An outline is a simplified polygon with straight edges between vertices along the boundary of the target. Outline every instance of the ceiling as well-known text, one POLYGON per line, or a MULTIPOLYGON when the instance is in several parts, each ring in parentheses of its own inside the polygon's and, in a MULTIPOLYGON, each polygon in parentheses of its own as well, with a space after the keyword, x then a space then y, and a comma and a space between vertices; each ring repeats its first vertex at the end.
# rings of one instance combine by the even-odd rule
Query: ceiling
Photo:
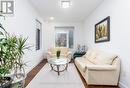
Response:
POLYGON ((49 21, 50 19, 48 18, 53 17, 54 17, 54 21, 67 22, 77 22, 84 21, 87 16, 104 0, 71 0, 72 2, 72 6, 69 8, 61 8, 59 4, 59 1, 61 0, 29 0, 33 6, 37 9, 45 21, 49 21))

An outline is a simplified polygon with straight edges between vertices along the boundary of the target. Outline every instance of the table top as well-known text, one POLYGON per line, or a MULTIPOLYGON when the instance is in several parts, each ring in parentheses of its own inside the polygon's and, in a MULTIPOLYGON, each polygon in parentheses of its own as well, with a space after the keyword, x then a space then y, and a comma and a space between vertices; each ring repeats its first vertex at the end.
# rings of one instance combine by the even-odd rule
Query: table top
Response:
POLYGON ((69 60, 66 58, 58 58, 60 59, 54 58, 50 58, 52 59, 48 60, 48 63, 55 65, 63 65, 69 63, 69 60))

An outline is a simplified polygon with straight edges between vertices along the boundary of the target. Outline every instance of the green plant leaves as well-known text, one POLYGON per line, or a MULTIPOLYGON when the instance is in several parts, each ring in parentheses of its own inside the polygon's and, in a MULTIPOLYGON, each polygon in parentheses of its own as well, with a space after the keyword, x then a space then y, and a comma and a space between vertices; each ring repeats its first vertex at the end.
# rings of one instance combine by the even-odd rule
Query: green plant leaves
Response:
POLYGON ((18 72, 16 71, 19 70, 20 70, 24 68, 25 64, 24 62, 23 64, 22 57, 24 54, 25 50, 29 48, 26 44, 27 38, 22 38, 20 35, 20 37, 13 35, 6 35, 5 38, 0 38, 0 77, 5 75, 9 73, 12 69, 15 70, 17 70, 14 72, 18 72))
MULTIPOLYGON (((24 70, 24 66, 27 66, 25 65, 27 64, 23 63, 22 58, 24 54, 25 50, 30 48, 31 47, 26 45, 27 38, 24 38, 20 36, 19 38, 19 36, 11 35, 7 32, 6 31, 4 27, 3 27, 1 23, 0 24, 0 78, 3 77, 9 73, 13 70, 15 71, 13 72, 18 72, 19 71, 24 70)), ((4 17, 4 16, 0 14, 0 16, 4 17)), ((16 74, 18 73, 14 73, 16 74)), ((0 81, 1 83, 1 79, 0 81)))

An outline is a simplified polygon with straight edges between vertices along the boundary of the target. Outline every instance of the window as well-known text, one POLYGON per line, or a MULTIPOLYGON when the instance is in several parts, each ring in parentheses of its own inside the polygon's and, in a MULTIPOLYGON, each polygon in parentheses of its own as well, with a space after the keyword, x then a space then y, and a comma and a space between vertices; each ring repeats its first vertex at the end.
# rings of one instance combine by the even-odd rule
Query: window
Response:
POLYGON ((68 34, 66 33, 56 33, 55 40, 55 46, 58 47, 68 47, 67 44, 67 38, 68 34))
POLYGON ((40 50, 41 44, 41 33, 42 25, 40 21, 36 20, 36 50, 40 50))
POLYGON ((73 33, 74 27, 55 27, 55 47, 62 47, 73 48, 73 33))

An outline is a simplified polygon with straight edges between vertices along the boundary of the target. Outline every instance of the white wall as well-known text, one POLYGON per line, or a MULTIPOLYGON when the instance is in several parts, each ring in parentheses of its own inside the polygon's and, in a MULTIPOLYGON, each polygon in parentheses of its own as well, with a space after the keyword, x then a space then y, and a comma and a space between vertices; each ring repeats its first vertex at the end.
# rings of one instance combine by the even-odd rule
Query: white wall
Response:
POLYGON ((130 0, 104 0, 104 2, 92 12, 88 18, 86 19, 84 27, 85 27, 85 32, 86 38, 85 36, 86 42, 86 44, 90 47, 99 48, 103 50, 112 52, 116 53, 120 56, 121 60, 121 71, 120 84, 121 88, 130 88, 130 55, 130 40, 129 42, 130 34, 130 0), (110 16, 110 42, 99 43, 95 44, 94 41, 94 27, 96 23, 97 23, 106 17, 109 16, 110 16))
POLYGON ((27 44, 28 42, 28 44, 34 46, 31 49, 31 51, 26 51, 26 52, 23 58, 25 63, 26 61, 27 63, 26 72, 29 72, 34 66, 38 64, 43 57, 42 58, 43 52, 43 50, 42 49, 38 51, 35 50, 35 45, 36 41, 35 40, 36 31, 35 27, 36 29, 36 24, 35 19, 37 19, 41 21, 42 23, 42 20, 34 8, 29 4, 28 0, 16 0, 15 3, 15 11, 14 16, 10 17, 6 17, 6 20, 1 21, 3 22, 3 25, 8 32, 12 34, 21 35, 26 38, 27 36, 28 38, 27 44))
POLYGON ((55 47, 55 27, 70 26, 74 26, 75 27, 74 32, 74 49, 77 45, 78 44, 83 44, 84 40, 83 42, 83 35, 82 37, 83 33, 83 23, 81 22, 71 23, 67 23, 63 22, 65 23, 60 22, 62 23, 52 22, 48 22, 50 23, 45 23, 43 29, 43 34, 44 36, 43 37, 44 45, 43 45, 46 52, 50 47, 55 47))
MULTIPOLYGON (((55 39, 55 32, 54 30, 55 26, 73 26, 75 27, 74 34, 74 47, 76 47, 78 43, 79 44, 83 44, 83 37, 81 36, 76 36, 79 35, 83 35, 83 24, 82 22, 70 23, 65 23, 59 22, 61 23, 51 22, 43 22, 42 18, 41 17, 35 8, 33 8, 33 7, 28 0, 15 0, 15 11, 14 16, 8 17, 6 17, 6 20, 2 20, 2 23, 5 28, 9 33, 18 35, 22 35, 24 37, 28 37, 28 41, 27 42, 28 44, 34 46, 31 49, 31 51, 26 51, 26 52, 23 58, 25 63, 26 61, 27 63, 26 72, 28 72, 41 61, 42 58, 43 60, 43 56, 48 49, 48 48, 53 47, 54 47, 55 39), (42 28, 43 26, 42 33, 42 49, 38 51, 35 50, 36 36, 36 24, 35 19, 37 19, 43 23, 42 28)), ((0 19, 1 21, 1 17, 0 19)))

